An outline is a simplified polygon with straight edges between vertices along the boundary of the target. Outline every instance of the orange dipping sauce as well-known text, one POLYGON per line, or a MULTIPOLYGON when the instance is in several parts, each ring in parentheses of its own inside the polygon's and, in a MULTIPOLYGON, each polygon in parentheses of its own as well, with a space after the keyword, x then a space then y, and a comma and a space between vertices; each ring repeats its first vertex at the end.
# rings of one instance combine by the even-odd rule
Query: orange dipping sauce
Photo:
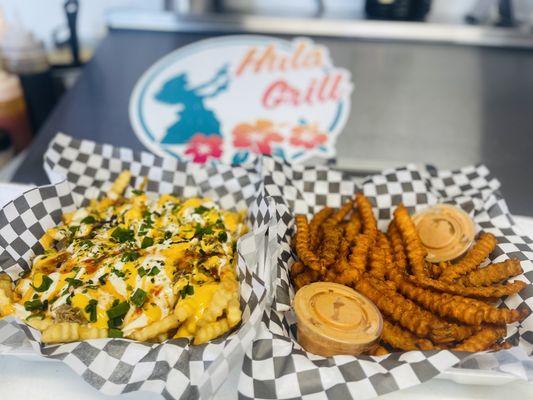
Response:
POLYGON ((295 294, 294 305, 298 326, 298 342, 309 352, 323 356, 342 355, 358 355, 370 349, 380 338, 383 322, 382 317, 376 306, 368 299, 349 287, 335 283, 325 282, 316 282, 302 288, 295 294))

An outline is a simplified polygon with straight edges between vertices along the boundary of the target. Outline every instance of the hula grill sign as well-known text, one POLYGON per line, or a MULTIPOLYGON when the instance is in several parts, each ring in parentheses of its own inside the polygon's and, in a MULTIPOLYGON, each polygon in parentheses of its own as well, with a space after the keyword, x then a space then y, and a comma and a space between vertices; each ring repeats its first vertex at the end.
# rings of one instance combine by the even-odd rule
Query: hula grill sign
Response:
POLYGON ((350 109, 350 97, 352 86, 349 72, 333 65, 327 48, 307 39, 296 39, 291 42, 266 36, 226 36, 197 42, 174 51, 157 62, 144 74, 135 86, 130 102, 130 117, 135 133, 144 145, 158 155, 168 155, 201 163, 219 160, 234 163, 244 163, 253 153, 279 156, 291 162, 301 162, 313 157, 331 158, 335 156, 334 145, 346 122, 350 109))

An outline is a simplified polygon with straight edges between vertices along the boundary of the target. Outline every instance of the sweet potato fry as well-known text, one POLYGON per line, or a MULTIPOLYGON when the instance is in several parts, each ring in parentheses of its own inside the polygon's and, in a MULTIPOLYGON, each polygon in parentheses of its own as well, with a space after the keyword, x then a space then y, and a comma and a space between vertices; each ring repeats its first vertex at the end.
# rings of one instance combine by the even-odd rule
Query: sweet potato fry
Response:
POLYGON ((394 348, 407 351, 416 350, 431 350, 435 348, 433 344, 430 340, 417 337, 408 331, 395 324, 393 324, 386 320, 383 321, 382 341, 390 345, 394 348))
POLYGON ((357 212, 353 212, 350 217, 349 221, 345 223, 344 230, 344 236, 351 245, 355 240, 357 236, 360 232, 361 226, 361 220, 357 212))
POLYGON ((489 298, 506 296, 518 293, 528 285, 524 282, 520 281, 498 285, 478 287, 467 287, 461 284, 448 283, 441 281, 423 277, 409 276, 410 280, 419 286, 426 288, 433 289, 442 292, 469 297, 482 298, 489 298))
POLYGON ((415 284, 404 279, 397 282, 399 292, 408 298, 416 302, 425 308, 445 318, 451 318, 460 322, 471 325, 481 325, 482 323, 503 324, 516 322, 521 320, 526 316, 525 311, 503 309, 499 309, 492 306, 481 301, 456 295, 452 295, 447 293, 438 293, 431 290, 418 287, 415 284))
POLYGON ((325 267, 328 267, 334 263, 337 258, 338 251, 342 236, 342 230, 339 226, 333 225, 324 226, 323 233, 323 242, 319 252, 320 261, 322 262, 325 267))
POLYGON ((335 280, 335 282, 351 286, 358 282, 361 278, 366 269, 369 252, 372 246, 373 242, 371 238, 364 234, 359 234, 355 245, 352 249, 348 259, 346 263, 337 264, 337 268, 345 268, 338 271, 339 273, 335 280))
POLYGON ((373 301, 385 316, 401 325, 412 332, 421 337, 427 337, 431 330, 431 323, 434 321, 432 315, 415 304, 394 291, 388 291, 386 295, 373 284, 375 281, 369 277, 365 277, 357 282, 355 289, 373 301))
POLYGON ((328 222, 329 222, 333 225, 337 225, 341 223, 348 214, 353 208, 353 201, 349 200, 341 206, 341 207, 338 211, 334 213, 328 222))
POLYGON ((463 259, 457 263, 448 265, 441 275, 440 280, 450 283, 464 275, 476 269, 490 254, 494 249, 497 243, 494 235, 487 233, 481 233, 477 241, 463 259))
POLYGON ((403 273, 402 274, 407 272, 407 257, 405 251, 404 244, 395 222, 393 220, 389 225, 388 232, 388 236, 391 242, 395 265, 399 272, 403 273))
POLYGON ((454 350, 458 351, 475 352, 484 351, 489 349, 500 339, 506 334, 506 330, 505 326, 486 326, 466 340, 454 348, 454 350))
POLYGON ((492 264, 486 267, 475 270, 459 279, 457 282, 465 286, 486 286, 503 281, 511 277, 521 274, 523 271, 520 264, 520 261, 516 259, 510 259, 502 262, 492 264))
POLYGON ((306 269, 301 273, 296 276, 293 280, 295 285, 295 289, 298 290, 302 287, 312 283, 318 281, 320 277, 320 274, 316 271, 310 269, 306 269))
POLYGON ((376 345, 376 346, 366 353, 368 353, 368 355, 377 356, 381 356, 386 355, 390 353, 386 348, 380 345, 376 345))
POLYGON ((290 275, 293 280, 294 278, 305 270, 305 267, 302 262, 298 261, 295 261, 291 266, 290 275))
POLYGON ((296 252, 300 260, 307 266, 313 270, 318 271, 322 271, 324 268, 323 262, 314 254, 310 248, 309 235, 309 227, 307 219, 304 215, 297 215, 295 218, 297 232, 296 230, 295 241, 296 252))
POLYGON ((319 230, 322 224, 330 217, 334 210, 328 207, 325 207, 317 213, 313 217, 309 225, 309 231, 310 249, 315 250, 317 246, 319 239, 319 230))
POLYGON ((356 194, 355 201, 362 223, 363 233, 374 239, 377 234, 377 222, 373 214, 372 205, 368 199, 363 193, 360 192, 356 194))
POLYGON ((401 203, 396 209, 394 213, 394 219, 396 224, 405 244, 407 251, 407 256, 411 267, 412 273, 416 276, 428 276, 425 258, 427 256, 427 252, 420 241, 413 223, 406 208, 401 203))

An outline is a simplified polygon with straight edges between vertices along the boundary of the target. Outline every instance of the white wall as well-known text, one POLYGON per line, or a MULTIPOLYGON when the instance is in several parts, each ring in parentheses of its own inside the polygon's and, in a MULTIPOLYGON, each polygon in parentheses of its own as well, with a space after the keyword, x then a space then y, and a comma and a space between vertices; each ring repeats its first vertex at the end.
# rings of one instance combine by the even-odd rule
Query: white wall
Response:
MULTIPOLYGON (((61 26, 67 26, 63 6, 65 0, 0 0, 0 8, 3 12, 6 20, 11 21, 18 19, 26 28, 30 29, 50 47, 52 43, 51 37, 54 29, 61 26)), ((132 7, 159 11, 162 7, 162 0, 79 0, 80 6, 78 17, 78 33, 81 42, 91 45, 105 34, 104 14, 106 9, 121 7, 132 7)))
MULTIPOLYGON (((47 44, 51 48, 51 36, 54 29, 66 24, 63 8, 64 0, 0 0, 0 10, 4 11, 6 19, 12 20, 18 17, 25 27, 30 29, 47 44)), ((78 32, 82 43, 86 46, 91 46, 99 40, 105 33, 104 13, 107 9, 124 7, 153 10, 161 10, 163 6, 163 0, 80 0, 80 11, 78 21, 78 32)), ((225 0, 226 7, 236 11, 285 13, 291 15, 312 15, 316 10, 316 0, 225 0)), ((476 0, 433 0, 432 10, 429 18, 429 22, 446 23, 462 23, 465 15, 475 4, 476 0)), ((354 17, 361 16, 364 8, 364 0, 324 0, 327 14, 334 16, 341 15, 348 17, 354 17)), ((532 0, 515 0, 515 9, 528 15, 532 12, 532 0)), ((0 19, 0 31, 2 24, 0 19)))

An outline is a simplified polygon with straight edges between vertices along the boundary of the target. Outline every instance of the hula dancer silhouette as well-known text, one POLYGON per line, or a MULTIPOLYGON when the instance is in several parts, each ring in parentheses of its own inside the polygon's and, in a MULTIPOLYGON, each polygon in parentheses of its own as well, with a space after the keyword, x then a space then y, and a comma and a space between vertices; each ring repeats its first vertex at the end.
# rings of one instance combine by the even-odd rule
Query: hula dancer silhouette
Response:
POLYGON ((205 135, 220 135, 220 124, 215 114, 210 110, 205 107, 204 100, 208 98, 217 96, 229 87, 228 65, 226 64, 217 71, 213 78, 206 82, 193 88, 189 87, 187 73, 180 74, 166 81, 161 89, 155 96, 156 100, 168 104, 175 105, 179 104, 183 105, 183 109, 177 113, 179 120, 168 128, 166 134, 161 141, 162 144, 180 144, 187 143, 195 133, 202 133, 205 135))

